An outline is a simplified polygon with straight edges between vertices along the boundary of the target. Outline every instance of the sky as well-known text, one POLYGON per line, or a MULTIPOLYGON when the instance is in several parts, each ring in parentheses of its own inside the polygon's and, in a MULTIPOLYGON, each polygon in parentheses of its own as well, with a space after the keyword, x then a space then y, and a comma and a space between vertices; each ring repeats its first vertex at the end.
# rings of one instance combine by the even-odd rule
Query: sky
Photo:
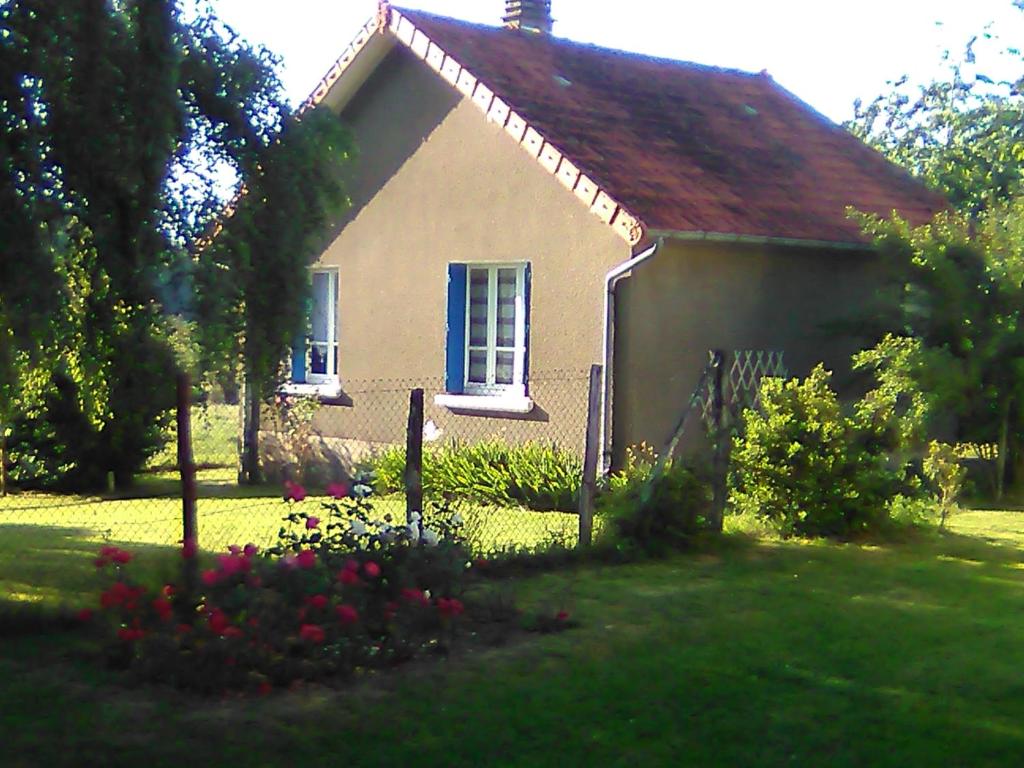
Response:
MULTIPOLYGON (((959 53, 970 38, 987 30, 997 38, 982 48, 978 65, 988 73, 1006 77, 1013 76, 1012 59, 995 53, 1011 45, 1024 46, 1024 13, 1014 8, 1011 0, 715 0, 701 3, 678 0, 552 0, 556 36, 647 54, 751 71, 767 70, 776 81, 837 122, 852 118, 855 98, 867 101, 888 90, 886 83, 906 73, 915 81, 927 81, 939 72, 943 50, 959 53)), ((219 16, 250 41, 261 43, 283 58, 282 79, 294 104, 302 101, 376 9, 376 0, 211 0, 219 16)), ((396 5, 487 24, 500 24, 505 0, 400 0, 396 5)))

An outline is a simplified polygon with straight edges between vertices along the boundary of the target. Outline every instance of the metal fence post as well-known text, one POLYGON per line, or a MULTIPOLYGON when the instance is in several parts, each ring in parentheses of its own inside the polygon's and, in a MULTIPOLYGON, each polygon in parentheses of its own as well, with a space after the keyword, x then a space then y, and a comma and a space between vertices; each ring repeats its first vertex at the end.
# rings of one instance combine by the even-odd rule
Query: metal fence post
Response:
POLYGON ((579 503, 579 547, 588 547, 592 542, 594 509, 596 494, 596 477, 600 446, 600 403, 602 384, 602 366, 595 364, 590 368, 584 461, 579 503))
POLYGON ((422 482, 422 454, 424 411, 424 389, 418 388, 411 391, 410 396, 406 448, 406 463, 404 477, 407 523, 412 523, 411 516, 414 511, 422 514, 423 501, 422 482))
POLYGON ((182 484, 183 544, 183 562, 185 590, 187 594, 193 594, 197 585, 198 561, 196 557, 197 541, 196 501, 197 492, 195 467, 192 454, 190 412, 191 388, 190 376, 186 373, 179 373, 177 380, 177 461, 182 484))

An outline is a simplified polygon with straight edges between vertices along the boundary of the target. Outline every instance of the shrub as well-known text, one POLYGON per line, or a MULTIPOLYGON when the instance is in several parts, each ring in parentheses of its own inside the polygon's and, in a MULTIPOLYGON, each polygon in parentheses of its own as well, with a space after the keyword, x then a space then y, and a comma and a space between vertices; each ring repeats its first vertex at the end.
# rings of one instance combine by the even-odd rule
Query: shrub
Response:
POLYGON ((684 547, 705 524, 711 505, 711 487, 691 469, 675 461, 669 461, 660 477, 649 485, 649 480, 655 467, 656 457, 648 446, 641 446, 628 449, 625 466, 609 478, 607 490, 598 497, 598 512, 604 519, 603 536, 612 538, 619 547, 634 548, 646 554, 661 555, 672 549, 684 547))
MULTIPOLYGON (((239 689, 261 692, 296 681, 346 676, 359 668, 388 666, 430 649, 443 650, 451 645, 465 616, 464 586, 469 560, 460 538, 458 517, 436 508, 407 524, 375 519, 370 500, 361 494, 323 506, 322 518, 292 501, 286 520, 300 526, 300 534, 282 528, 278 545, 264 554, 251 545, 233 548, 217 558, 217 565, 202 572, 198 594, 190 595, 171 583, 154 592, 130 580, 131 554, 115 547, 103 547, 95 564, 109 581, 100 598, 100 611, 90 621, 104 632, 109 661, 146 679, 208 693, 239 689)), ((294 499, 304 496, 293 483, 288 495, 294 499)))
POLYGON ((783 535, 793 535, 845 537, 877 528, 887 517, 888 502, 899 492, 912 493, 905 465, 890 465, 886 450, 888 436, 879 434, 870 421, 844 415, 830 383, 830 375, 820 364, 804 381, 765 379, 761 389, 761 411, 745 411, 743 431, 735 438, 730 471, 730 500, 739 513, 754 514, 771 521, 783 535))
MULTIPOLYGON (((576 510, 582 473, 582 464, 576 455, 557 447, 530 443, 511 445, 495 440, 469 445, 454 443, 424 450, 422 483, 425 495, 437 498, 457 498, 504 506, 521 505, 537 511, 576 510)), ((375 488, 379 494, 402 491, 405 463, 405 448, 393 447, 379 454, 370 463, 376 477, 375 488)))
POLYGON ((956 509, 966 475, 966 468, 961 464, 953 446, 932 440, 923 463, 923 473, 933 488, 940 512, 939 528, 944 528, 947 519, 956 509))

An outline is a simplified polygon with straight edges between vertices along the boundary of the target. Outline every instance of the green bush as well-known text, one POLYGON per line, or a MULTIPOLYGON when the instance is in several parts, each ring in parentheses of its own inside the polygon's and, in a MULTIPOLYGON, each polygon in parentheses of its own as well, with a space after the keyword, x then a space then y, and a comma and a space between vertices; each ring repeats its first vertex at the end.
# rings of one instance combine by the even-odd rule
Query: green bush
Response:
POLYGON ((912 494, 906 466, 890 462, 887 447, 889 440, 867 419, 844 415, 835 392, 830 387, 831 375, 819 365, 804 381, 765 379, 761 389, 761 411, 745 411, 743 431, 734 440, 730 472, 730 501, 740 514, 752 513, 773 523, 783 535, 845 537, 880 528, 888 518, 889 501, 898 493, 912 494))
POLYGON ((668 462, 663 473, 650 487, 645 498, 645 492, 657 458, 647 446, 628 448, 624 467, 609 477, 606 490, 598 497, 598 513, 603 518, 602 536, 621 547, 634 548, 646 554, 659 555, 686 545, 705 524, 711 505, 711 487, 691 469, 676 462, 668 462))
MULTIPOLYGON (((576 509, 582 473, 581 461, 573 453, 551 446, 529 443, 514 446, 495 440, 469 445, 454 443, 424 450, 422 483, 425 496, 436 498, 456 498, 504 506, 520 505, 538 511, 570 511, 576 509)), ((405 465, 405 449, 400 447, 393 447, 377 455, 369 464, 376 477, 375 489, 380 495, 402 491, 405 465)))

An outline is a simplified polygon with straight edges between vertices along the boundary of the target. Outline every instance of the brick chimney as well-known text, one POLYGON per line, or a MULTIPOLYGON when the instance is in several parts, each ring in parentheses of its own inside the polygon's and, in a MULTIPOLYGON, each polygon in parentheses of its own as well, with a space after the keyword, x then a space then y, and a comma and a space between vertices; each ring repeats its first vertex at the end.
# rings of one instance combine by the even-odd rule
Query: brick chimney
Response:
POLYGON ((551 0, 505 0, 505 14, 503 18, 506 27, 541 34, 548 34, 552 33, 553 21, 551 14, 551 0))

